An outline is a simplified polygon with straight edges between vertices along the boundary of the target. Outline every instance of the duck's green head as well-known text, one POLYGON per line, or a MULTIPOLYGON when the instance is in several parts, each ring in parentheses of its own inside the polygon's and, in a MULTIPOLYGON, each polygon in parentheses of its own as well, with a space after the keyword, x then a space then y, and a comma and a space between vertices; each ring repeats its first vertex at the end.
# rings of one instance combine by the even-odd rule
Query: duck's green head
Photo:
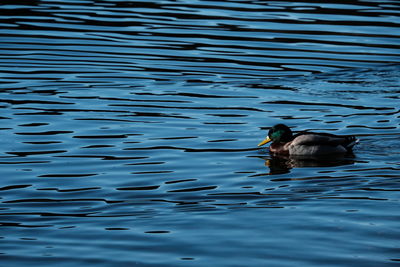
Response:
POLYGON ((291 141, 293 139, 293 135, 292 132, 289 127, 283 124, 278 124, 274 126, 269 130, 267 138, 266 138, 261 142, 257 145, 260 146, 266 144, 271 141, 273 142, 284 143, 291 141))

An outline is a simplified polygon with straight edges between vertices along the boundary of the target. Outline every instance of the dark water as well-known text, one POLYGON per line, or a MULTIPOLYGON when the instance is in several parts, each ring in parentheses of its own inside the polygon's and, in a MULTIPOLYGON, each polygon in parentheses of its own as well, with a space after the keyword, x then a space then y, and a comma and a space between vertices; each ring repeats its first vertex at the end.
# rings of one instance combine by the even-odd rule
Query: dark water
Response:
POLYGON ((91 265, 112 266, 285 266, 394 266, 400 263, 400 134, 399 130, 400 56, 399 1, 188 1, 54 1, 26 1, 2 1, 0 5, 0 89, 0 171, 0 258, 3 266, 47 265, 68 266, 91 265), (269 126, 283 122, 298 130, 311 130, 357 135, 360 140, 353 157, 315 162, 271 158, 267 151, 255 147, 264 137, 269 126))

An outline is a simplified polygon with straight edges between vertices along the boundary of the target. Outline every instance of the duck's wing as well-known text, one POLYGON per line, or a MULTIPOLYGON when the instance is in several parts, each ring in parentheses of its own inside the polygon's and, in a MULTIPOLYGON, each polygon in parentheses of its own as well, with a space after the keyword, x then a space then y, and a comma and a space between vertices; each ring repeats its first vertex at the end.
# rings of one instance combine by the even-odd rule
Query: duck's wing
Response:
MULTIPOLYGON (((291 145, 298 146, 302 145, 309 146, 316 146, 320 145, 331 146, 336 146, 341 145, 347 148, 351 143, 355 141, 355 137, 349 136, 338 136, 330 134, 318 133, 301 133, 297 135, 296 135, 293 140, 292 139, 291 145)), ((355 143, 351 145, 353 147, 355 143)))

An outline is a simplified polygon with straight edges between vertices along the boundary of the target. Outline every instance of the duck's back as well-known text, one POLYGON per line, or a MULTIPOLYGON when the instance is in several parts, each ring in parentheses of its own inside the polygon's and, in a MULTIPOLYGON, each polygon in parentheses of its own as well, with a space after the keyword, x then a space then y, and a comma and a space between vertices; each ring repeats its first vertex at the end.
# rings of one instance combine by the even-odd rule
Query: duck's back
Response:
POLYGON ((309 155, 313 156, 335 154, 343 154, 351 151, 356 142, 356 138, 353 136, 339 136, 331 134, 323 133, 318 133, 306 132, 304 133, 300 133, 294 136, 294 139, 289 143, 287 147, 290 155, 309 155))

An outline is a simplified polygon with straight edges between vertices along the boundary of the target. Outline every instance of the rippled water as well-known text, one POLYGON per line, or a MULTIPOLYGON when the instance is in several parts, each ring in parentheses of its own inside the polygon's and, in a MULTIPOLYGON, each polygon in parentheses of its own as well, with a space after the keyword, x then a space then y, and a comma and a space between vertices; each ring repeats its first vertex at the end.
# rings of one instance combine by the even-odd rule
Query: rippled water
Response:
POLYGON ((400 122, 399 101, 400 83, 399 46, 400 4, 396 1, 192 1, 85 1, 3 1, 0 5, 0 112, 0 171, 0 259, 5 266, 29 264, 67 266, 90 264, 109 266, 277 266, 390 266, 400 262, 399 202, 400 180, 400 122), (314 162, 271 158, 267 150, 255 147, 271 125, 282 122, 298 130, 310 130, 357 135, 360 141, 352 157, 314 162))

